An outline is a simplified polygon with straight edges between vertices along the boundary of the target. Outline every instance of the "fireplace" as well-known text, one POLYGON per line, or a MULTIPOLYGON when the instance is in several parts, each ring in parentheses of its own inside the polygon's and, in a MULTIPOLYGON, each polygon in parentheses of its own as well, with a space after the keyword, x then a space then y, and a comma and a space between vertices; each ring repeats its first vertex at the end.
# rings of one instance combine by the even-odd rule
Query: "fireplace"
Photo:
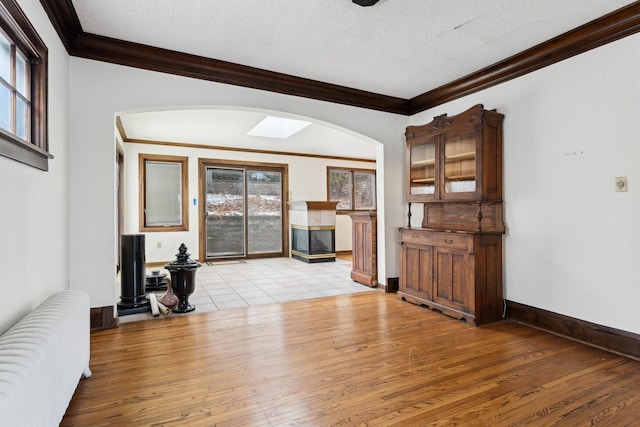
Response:
POLYGON ((335 227, 309 227, 294 225, 292 227, 292 257, 309 263, 326 262, 330 262, 335 261, 335 227))
POLYGON ((303 201, 299 202, 290 202, 291 243, 291 257, 308 263, 335 262, 335 221, 336 217, 335 208, 337 202, 314 201, 303 201))

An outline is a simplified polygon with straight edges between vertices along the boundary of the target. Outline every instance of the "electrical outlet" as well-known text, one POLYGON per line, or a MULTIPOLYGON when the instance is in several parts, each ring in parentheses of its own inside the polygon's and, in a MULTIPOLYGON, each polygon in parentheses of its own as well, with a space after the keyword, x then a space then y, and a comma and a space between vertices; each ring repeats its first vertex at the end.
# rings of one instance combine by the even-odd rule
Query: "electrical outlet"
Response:
POLYGON ((618 192, 627 192, 627 178, 626 176, 624 177, 616 177, 615 180, 615 191, 618 192))

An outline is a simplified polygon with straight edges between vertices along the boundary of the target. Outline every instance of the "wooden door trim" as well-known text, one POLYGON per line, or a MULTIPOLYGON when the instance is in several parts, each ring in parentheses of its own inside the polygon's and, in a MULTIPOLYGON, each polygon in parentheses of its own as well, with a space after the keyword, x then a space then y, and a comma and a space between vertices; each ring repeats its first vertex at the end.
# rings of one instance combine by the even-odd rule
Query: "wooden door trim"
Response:
MULTIPOLYGON (((200 199, 199 215, 199 262, 207 262, 206 245, 206 222, 205 218, 206 212, 206 188, 205 173, 207 167, 235 167, 249 169, 260 168, 266 170, 270 170, 277 171, 282 173, 282 193, 283 221, 283 245, 282 256, 288 256, 289 252, 289 233, 288 196, 289 192, 288 177, 288 164, 229 160, 205 158, 198 158, 198 191, 200 199)), ((246 247, 244 259, 248 257, 248 247, 246 247)), ((259 255, 254 258, 260 258, 259 255)))

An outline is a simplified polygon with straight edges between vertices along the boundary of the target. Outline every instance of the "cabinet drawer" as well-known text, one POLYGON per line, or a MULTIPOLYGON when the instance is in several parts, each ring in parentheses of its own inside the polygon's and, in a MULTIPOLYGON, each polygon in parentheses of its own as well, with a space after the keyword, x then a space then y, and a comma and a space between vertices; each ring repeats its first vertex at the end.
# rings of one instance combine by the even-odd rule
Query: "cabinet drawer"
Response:
POLYGON ((433 246, 458 248, 468 250, 472 249, 473 236, 469 235, 443 232, 437 232, 421 229, 403 229, 401 231, 400 238, 402 243, 410 243, 433 246))
POLYGON ((468 235, 455 234, 451 233, 443 233, 435 232, 431 234, 431 243, 433 246, 452 247, 464 249, 469 249, 472 241, 472 236, 468 235))
POLYGON ((402 243, 409 243, 424 244, 429 245, 431 242, 430 236, 432 233, 428 231, 424 230, 401 230, 400 238, 402 243))

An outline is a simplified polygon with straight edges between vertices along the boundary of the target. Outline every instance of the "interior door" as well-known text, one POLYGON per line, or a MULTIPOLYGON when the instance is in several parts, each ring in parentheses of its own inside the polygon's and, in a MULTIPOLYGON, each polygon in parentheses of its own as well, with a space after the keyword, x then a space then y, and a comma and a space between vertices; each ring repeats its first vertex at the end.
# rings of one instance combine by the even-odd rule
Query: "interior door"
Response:
POLYGON ((116 236, 117 246, 117 259, 116 272, 119 272, 121 267, 121 237, 124 233, 124 225, 123 216, 125 211, 124 202, 124 153, 121 147, 117 144, 116 155, 116 172, 117 204, 117 232, 116 236))

